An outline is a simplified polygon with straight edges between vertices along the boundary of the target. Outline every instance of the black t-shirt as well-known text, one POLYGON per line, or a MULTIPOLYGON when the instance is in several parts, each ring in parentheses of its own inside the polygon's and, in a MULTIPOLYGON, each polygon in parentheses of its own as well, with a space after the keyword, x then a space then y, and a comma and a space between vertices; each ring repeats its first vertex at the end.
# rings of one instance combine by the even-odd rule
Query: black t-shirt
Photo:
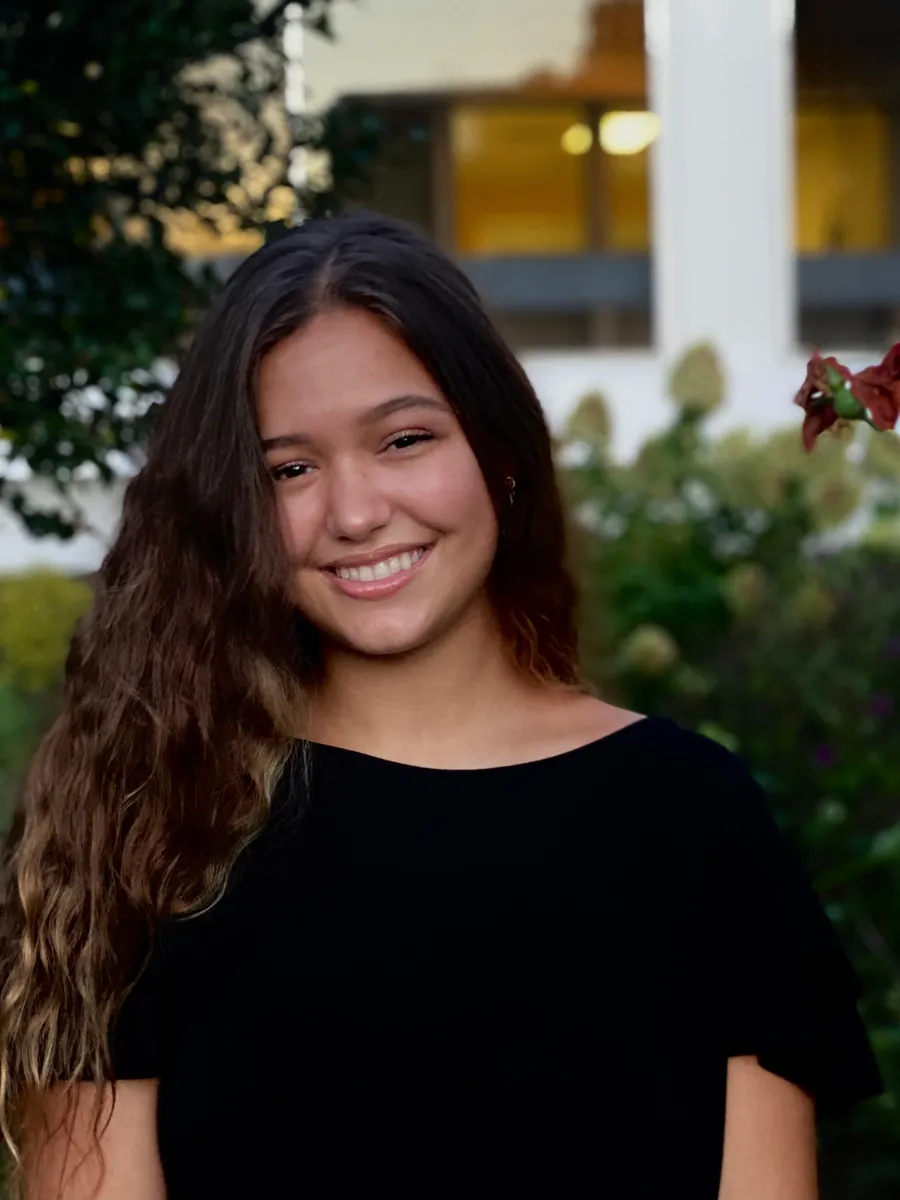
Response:
POLYGON ((112 1043, 119 1078, 159 1076, 159 1143, 170 1200, 361 1194, 416 1195, 540 1192, 549 1195, 716 1199, 721 1166, 728 1057, 755 1053, 764 1067, 808 1089, 827 1114, 882 1089, 857 1006, 857 981, 807 880, 783 841, 760 790, 740 762, 720 746, 663 718, 649 718, 590 745, 537 762, 488 769, 451 771, 408 766, 341 749, 313 745, 310 796, 300 787, 299 754, 288 764, 264 832, 240 857, 225 897, 205 914, 165 924, 147 970, 127 1000, 112 1043))

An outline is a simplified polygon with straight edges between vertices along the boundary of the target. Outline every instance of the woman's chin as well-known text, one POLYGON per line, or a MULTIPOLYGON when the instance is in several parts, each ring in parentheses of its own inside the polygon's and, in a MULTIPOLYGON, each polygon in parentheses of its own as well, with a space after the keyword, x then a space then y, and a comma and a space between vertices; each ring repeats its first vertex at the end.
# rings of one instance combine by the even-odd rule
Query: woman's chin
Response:
POLYGON ((368 628, 354 628, 334 629, 330 631, 331 638, 346 652, 367 657, 387 657, 405 655, 421 648, 432 640, 432 631, 425 627, 419 629, 412 627, 408 621, 396 626, 389 622, 378 623, 368 628))
POLYGON ((383 605, 360 601, 355 603, 356 612, 321 612, 310 616, 337 652, 375 658, 405 656, 451 640, 480 617, 492 613, 482 590, 467 600, 464 596, 445 596, 442 603, 404 603, 385 601, 383 605))

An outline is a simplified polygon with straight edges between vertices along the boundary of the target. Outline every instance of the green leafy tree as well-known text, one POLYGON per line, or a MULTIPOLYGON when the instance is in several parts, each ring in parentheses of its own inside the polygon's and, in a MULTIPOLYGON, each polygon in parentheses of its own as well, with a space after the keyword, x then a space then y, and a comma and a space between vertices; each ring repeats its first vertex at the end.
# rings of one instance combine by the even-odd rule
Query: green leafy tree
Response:
MULTIPOLYGON (((287 0, 266 4, 236 0, 0 0, 0 429, 13 457, 52 483, 61 501, 42 511, 29 504, 21 487, 5 480, 3 496, 34 534, 72 535, 81 525, 67 484, 87 467, 105 481, 113 479, 110 453, 138 454, 156 402, 163 397, 180 353, 217 280, 212 270, 192 268, 173 246, 173 237, 187 225, 195 236, 262 229, 267 221, 291 206, 284 189, 292 136, 282 104, 284 69, 281 38, 287 0)), ((308 26, 327 35, 330 0, 300 0, 308 26)))

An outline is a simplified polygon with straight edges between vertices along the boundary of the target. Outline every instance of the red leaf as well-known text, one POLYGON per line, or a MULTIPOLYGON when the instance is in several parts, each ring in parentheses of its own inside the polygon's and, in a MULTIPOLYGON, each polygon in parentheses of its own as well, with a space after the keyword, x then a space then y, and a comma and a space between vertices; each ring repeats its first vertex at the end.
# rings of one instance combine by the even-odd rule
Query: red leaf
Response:
POLYGON ((819 435, 833 426, 839 420, 838 415, 829 403, 813 411, 808 411, 803 423, 802 432, 804 447, 808 453, 812 450, 819 435))
POLYGON ((900 417, 900 343, 896 343, 888 352, 881 364, 867 368, 853 376, 850 381, 850 388, 856 398, 868 411, 874 424, 881 430, 892 430, 900 417))
POLYGON ((836 423, 839 418, 833 407, 833 398, 828 379, 828 367, 833 368, 846 382, 852 379, 852 373, 834 357, 825 358, 816 350, 808 364, 806 378, 794 400, 806 413, 802 432, 804 446, 807 452, 811 451, 818 436, 836 423))

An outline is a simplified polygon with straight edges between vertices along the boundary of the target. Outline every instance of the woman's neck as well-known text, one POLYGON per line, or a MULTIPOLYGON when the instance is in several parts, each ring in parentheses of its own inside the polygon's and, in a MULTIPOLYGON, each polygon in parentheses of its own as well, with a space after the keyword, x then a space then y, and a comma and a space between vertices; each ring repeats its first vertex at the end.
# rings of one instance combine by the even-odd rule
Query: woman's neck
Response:
POLYGON ((309 739, 401 761, 437 764, 471 752, 473 743, 485 742, 505 716, 524 706, 536 688, 518 673, 500 637, 492 614, 477 609, 446 635, 409 654, 382 657, 358 655, 341 648, 332 648, 327 655, 323 680, 313 700, 309 730, 309 739))

